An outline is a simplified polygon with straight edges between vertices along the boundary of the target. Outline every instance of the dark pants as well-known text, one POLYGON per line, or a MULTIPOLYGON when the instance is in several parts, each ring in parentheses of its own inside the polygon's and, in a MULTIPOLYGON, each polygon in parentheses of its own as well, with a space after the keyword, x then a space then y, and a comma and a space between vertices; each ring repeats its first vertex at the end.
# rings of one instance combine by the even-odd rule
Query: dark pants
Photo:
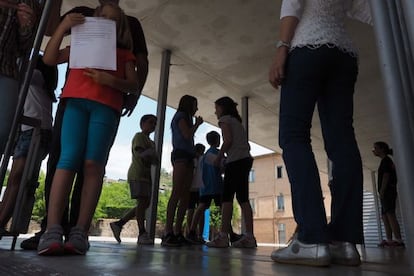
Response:
POLYGON ((222 202, 233 202, 234 196, 235 195, 238 202, 240 204, 247 202, 249 202, 249 174, 252 167, 253 162, 253 158, 248 157, 242 159, 227 163, 225 166, 225 170, 223 186, 222 202))
POLYGON ((359 243, 363 242, 362 225, 362 194, 363 188, 362 163, 353 128, 353 102, 354 86, 358 72, 357 59, 335 48, 323 46, 312 50, 306 47, 293 49, 288 58, 286 69, 286 78, 282 84, 280 107, 280 126, 279 139, 291 186, 294 217, 299 227, 298 239, 306 243, 323 243, 332 240, 359 243), (328 226, 323 200, 318 169, 311 146, 310 131, 315 104, 318 109, 325 149, 328 157, 333 163, 333 180, 331 190, 332 197, 331 212, 331 221, 328 226))

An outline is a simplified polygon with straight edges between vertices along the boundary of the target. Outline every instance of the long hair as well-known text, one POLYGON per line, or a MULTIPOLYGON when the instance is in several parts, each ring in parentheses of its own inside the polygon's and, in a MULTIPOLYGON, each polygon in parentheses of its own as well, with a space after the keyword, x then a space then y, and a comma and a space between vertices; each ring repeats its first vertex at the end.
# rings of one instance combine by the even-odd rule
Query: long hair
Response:
POLYGON ((192 125, 192 117, 194 109, 194 105, 197 103, 197 99, 194 97, 189 95, 185 95, 181 97, 177 110, 178 111, 186 113, 188 115, 187 118, 187 122, 190 124, 188 125, 192 125))
POLYGON ((133 41, 129 25, 128 17, 127 16, 121 8, 116 4, 112 2, 107 2, 97 8, 94 15, 98 17, 101 16, 103 8, 107 6, 109 6, 117 10, 119 14, 119 17, 117 23, 116 21, 117 41, 117 47, 120 48, 129 50, 133 51, 133 41))
POLYGON ((239 114, 237 108, 237 103, 233 101, 230 97, 225 96, 220 98, 215 101, 215 104, 221 107, 222 107, 223 111, 222 117, 224 115, 229 115, 235 118, 240 122, 242 122, 241 116, 239 114))
POLYGON ((374 146, 376 146, 380 149, 387 155, 393 155, 393 151, 386 142, 380 141, 378 141, 374 143, 374 146))

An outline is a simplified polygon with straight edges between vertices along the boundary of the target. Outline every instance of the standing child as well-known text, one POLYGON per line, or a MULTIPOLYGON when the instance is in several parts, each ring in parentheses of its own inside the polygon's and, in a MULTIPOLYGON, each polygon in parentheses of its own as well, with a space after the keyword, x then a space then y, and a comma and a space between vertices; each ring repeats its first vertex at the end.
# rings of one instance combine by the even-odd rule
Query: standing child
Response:
MULTIPOLYGON (((190 189, 190 198, 188 207, 187 212, 187 234, 189 233, 192 223, 194 215, 195 210, 199 205, 199 195, 200 189, 203 185, 202 176, 202 157, 205 151, 205 147, 202 143, 197 143, 194 148, 195 148, 194 168, 193 175, 192 183, 190 189)), ((197 225, 199 226, 199 232, 201 233, 204 226, 204 221, 200 221, 197 225)))
MULTIPOLYGON (((89 246, 87 234, 101 191, 105 167, 118 125, 123 101, 123 93, 137 93, 137 76, 135 70, 135 59, 131 51, 132 41, 125 15, 119 7, 113 4, 108 3, 101 6, 97 11, 97 16, 116 21, 117 29, 117 71, 107 71, 92 69, 70 69, 68 77, 62 96, 66 101, 66 109, 63 120, 61 140, 62 150, 52 184, 48 214, 47 230, 42 236, 38 246, 38 255, 56 255, 64 252, 72 254, 85 254, 89 246), (67 204, 74 177, 80 166, 83 166, 84 174, 84 184, 82 190, 80 213, 76 225, 70 231, 68 240, 63 244, 62 240, 63 230, 60 224, 63 211, 67 204)), ((69 58, 69 48, 58 50, 65 34, 74 26, 83 23, 85 19, 81 14, 73 13, 66 16, 57 29, 47 45, 44 56, 45 63, 52 65, 67 62, 69 58)))
POLYGON ((241 208, 243 218, 245 222, 246 230, 241 239, 232 243, 232 247, 247 248, 252 248, 257 247, 256 240, 253 234, 253 218, 252 211, 249 200, 249 184, 248 177, 252 166, 253 160, 250 154, 250 147, 247 139, 247 135, 241 123, 242 121, 237 109, 237 104, 230 97, 222 97, 215 101, 215 112, 219 121, 219 127, 222 129, 223 143, 215 161, 217 166, 221 163, 226 153, 227 155, 225 170, 223 195, 222 200, 222 222, 221 231, 213 241, 207 243, 207 246, 214 247, 224 248, 229 246, 229 236, 232 230, 231 224, 234 194, 241 208))
POLYGON ((373 154, 381 159, 380 165, 378 169, 377 186, 379 197, 381 204, 381 213, 385 231, 387 240, 383 240, 379 245, 380 247, 389 246, 404 246, 402 239, 400 227, 396 215, 397 183, 397 178, 396 169, 393 161, 389 155, 393 155, 393 151, 388 144, 382 141, 378 141, 374 143, 373 154), (393 234, 395 239, 393 241, 393 234))
POLYGON ((209 208, 212 200, 214 200, 216 206, 221 206, 221 199, 223 187, 222 172, 221 167, 215 166, 214 163, 219 151, 218 147, 220 143, 220 135, 215 131, 211 131, 205 136, 210 147, 207 152, 201 157, 198 174, 200 171, 203 185, 200 189, 200 193, 199 204, 196 210, 195 210, 192 222, 190 226, 190 230, 187 236, 188 240, 195 244, 200 244, 205 242, 196 230, 196 229, 203 217, 205 210, 209 208))
POLYGON ((146 231, 145 224, 145 213, 150 204, 152 190, 151 165, 158 163, 158 156, 155 150, 155 145, 149 136, 155 129, 157 121, 157 117, 151 114, 142 115, 140 122, 141 132, 136 133, 132 141, 132 162, 128 171, 128 182, 130 186, 131 198, 136 199, 137 201, 137 205, 126 213, 121 219, 115 222, 111 222, 110 225, 115 238, 119 243, 121 242, 120 235, 122 228, 128 221, 134 217, 136 217, 139 233, 137 244, 153 244, 154 240, 149 235, 146 231))
MULTIPOLYGON (((34 165, 31 181, 36 182, 38 179, 41 162, 47 155, 49 151, 49 146, 52 134, 52 102, 56 101, 54 91, 56 88, 58 75, 57 66, 48 66, 44 64, 40 55, 39 55, 35 69, 34 69, 29 88, 24 105, 24 116, 36 119, 40 121, 40 142, 39 147, 34 165)), ((11 218, 12 217, 24 171, 29 151, 34 130, 33 126, 21 124, 20 133, 14 150, 13 161, 7 184, 7 188, 5 192, 3 200, 0 204, 0 236, 13 235, 4 229, 11 218)))
POLYGON ((36 32, 37 21, 40 15, 40 6, 37 0, 22 0, 18 1, 0 1, 0 24, 1 28, 0 37, 0 84, 2 104, 0 111, 0 158, 4 153, 12 127, 14 115, 15 115, 19 97, 19 73, 18 59, 23 57, 31 49, 34 36, 36 32))
POLYGON ((182 226, 188 204, 190 193, 190 188, 193 174, 194 142, 194 135, 199 126, 204 122, 201 116, 196 117, 195 123, 193 123, 193 117, 198 109, 197 104, 197 99, 189 95, 185 95, 181 97, 177 111, 174 116, 171 123, 173 150, 171 154, 171 158, 173 166, 173 186, 171 195, 167 207, 167 216, 165 230, 165 234, 162 240, 161 246, 180 246, 185 240, 182 233, 182 226), (176 210, 177 214, 175 224, 175 229, 173 229, 176 210))

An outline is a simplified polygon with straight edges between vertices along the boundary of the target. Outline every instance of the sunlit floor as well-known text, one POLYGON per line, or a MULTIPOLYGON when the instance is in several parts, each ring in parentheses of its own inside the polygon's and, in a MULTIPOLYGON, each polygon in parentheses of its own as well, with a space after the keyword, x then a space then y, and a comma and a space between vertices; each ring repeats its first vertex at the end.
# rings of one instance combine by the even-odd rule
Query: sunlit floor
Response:
POLYGON ((118 245, 112 238, 90 238, 91 247, 86 256, 41 257, 34 251, 27 251, 19 249, 22 236, 18 239, 15 252, 10 250, 12 239, 4 236, 0 243, 0 275, 89 275, 174 275, 181 276, 190 275, 194 276, 209 275, 331 275, 339 276, 344 275, 414 275, 412 268, 409 263, 413 266, 414 258, 409 258, 407 250, 400 248, 369 248, 360 251, 363 257, 363 264, 359 267, 332 266, 327 268, 316 268, 300 266, 275 264, 269 257, 274 248, 270 246, 260 246, 256 249, 216 249, 203 246, 191 246, 171 249, 162 247, 158 244, 151 246, 137 246, 134 240, 130 239, 118 245))

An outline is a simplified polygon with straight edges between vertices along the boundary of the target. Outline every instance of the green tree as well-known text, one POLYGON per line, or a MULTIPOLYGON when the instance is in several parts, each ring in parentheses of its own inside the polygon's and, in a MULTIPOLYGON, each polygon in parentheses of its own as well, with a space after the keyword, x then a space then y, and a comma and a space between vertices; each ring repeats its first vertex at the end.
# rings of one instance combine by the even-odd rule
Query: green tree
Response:
MULTIPOLYGON (((94 220, 102 218, 120 218, 128 210, 136 206, 136 200, 130 198, 129 184, 124 181, 119 181, 115 182, 105 182, 103 185, 102 191, 94 216, 94 220)), ((172 185, 172 176, 163 168, 160 175, 160 189, 157 213, 158 222, 165 223, 166 219, 166 209, 172 185)))
POLYGON ((5 178, 4 179, 2 187, 3 186, 7 186, 7 183, 10 171, 8 170, 6 170, 5 178))
POLYGON ((39 175, 39 187, 36 189, 35 194, 35 200, 32 213, 32 218, 36 221, 40 222, 41 220, 44 216, 46 212, 45 207, 45 200, 44 196, 45 186, 45 174, 42 170, 39 175))
POLYGON ((130 197, 129 186, 127 182, 120 182, 108 183, 108 182, 103 184, 102 192, 94 215, 94 219, 105 218, 118 218, 122 216, 125 212, 136 205, 136 201, 130 197))

